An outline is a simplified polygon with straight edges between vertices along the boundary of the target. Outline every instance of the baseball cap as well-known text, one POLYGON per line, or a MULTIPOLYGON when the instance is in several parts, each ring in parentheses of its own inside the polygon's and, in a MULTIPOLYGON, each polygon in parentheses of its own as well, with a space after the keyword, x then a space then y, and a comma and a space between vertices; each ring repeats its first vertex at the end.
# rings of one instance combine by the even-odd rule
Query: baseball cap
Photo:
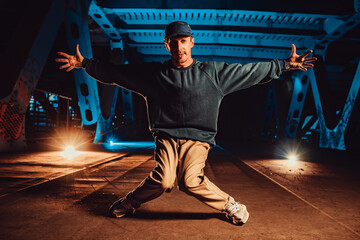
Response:
POLYGON ((185 22, 180 21, 176 21, 171 23, 166 27, 165 32, 165 38, 171 38, 171 37, 183 35, 184 36, 193 36, 193 34, 190 25, 185 22))

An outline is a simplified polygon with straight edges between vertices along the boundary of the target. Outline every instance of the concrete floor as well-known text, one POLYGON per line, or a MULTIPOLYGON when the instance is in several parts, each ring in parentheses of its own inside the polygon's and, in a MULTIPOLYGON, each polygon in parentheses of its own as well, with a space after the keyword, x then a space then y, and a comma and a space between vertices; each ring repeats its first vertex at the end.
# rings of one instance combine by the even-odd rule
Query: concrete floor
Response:
POLYGON ((111 203, 131 190, 143 179, 154 166, 152 150, 139 148, 121 149, 115 152, 103 151, 87 151, 71 160, 65 159, 57 152, 42 152, 2 155, 0 161, 1 184, 0 211, 0 239, 360 239, 360 178, 357 174, 358 164, 353 162, 345 164, 322 161, 302 161, 290 166, 286 160, 260 157, 251 157, 240 150, 229 146, 226 150, 221 148, 211 150, 205 171, 206 175, 222 189, 247 206, 250 213, 249 221, 244 226, 235 226, 228 222, 224 216, 193 198, 175 189, 150 202, 146 203, 131 217, 120 219, 107 218, 107 210, 111 203))

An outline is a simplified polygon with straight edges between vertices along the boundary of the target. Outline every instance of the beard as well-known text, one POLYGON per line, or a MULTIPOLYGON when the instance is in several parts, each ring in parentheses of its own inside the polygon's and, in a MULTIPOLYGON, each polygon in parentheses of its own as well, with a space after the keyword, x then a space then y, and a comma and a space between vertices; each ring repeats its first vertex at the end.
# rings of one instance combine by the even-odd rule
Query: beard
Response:
POLYGON ((188 56, 186 52, 184 51, 177 51, 173 53, 172 56, 173 60, 175 60, 180 63, 186 62, 188 58, 188 56))

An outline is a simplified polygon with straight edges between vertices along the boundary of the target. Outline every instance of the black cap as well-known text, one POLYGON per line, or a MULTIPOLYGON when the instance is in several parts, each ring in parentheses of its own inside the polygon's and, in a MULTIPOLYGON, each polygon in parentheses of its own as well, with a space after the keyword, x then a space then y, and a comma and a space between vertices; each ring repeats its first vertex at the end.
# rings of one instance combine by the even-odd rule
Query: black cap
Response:
POLYGON ((193 34, 190 25, 185 22, 180 21, 176 21, 171 23, 166 27, 165 32, 165 38, 170 38, 176 36, 193 36, 193 34))

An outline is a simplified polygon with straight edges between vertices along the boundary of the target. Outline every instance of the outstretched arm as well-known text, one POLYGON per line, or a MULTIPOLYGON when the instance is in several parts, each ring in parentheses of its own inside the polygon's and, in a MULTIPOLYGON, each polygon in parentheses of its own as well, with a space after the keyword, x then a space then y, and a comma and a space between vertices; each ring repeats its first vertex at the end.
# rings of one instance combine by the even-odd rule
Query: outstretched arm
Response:
POLYGON ((76 55, 70 55, 66 53, 62 52, 58 52, 58 54, 66 58, 56 58, 55 61, 65 63, 65 64, 60 66, 59 69, 62 69, 67 68, 66 71, 68 72, 75 68, 82 68, 82 62, 84 58, 81 54, 79 50, 79 44, 77 44, 76 47, 76 55))
POLYGON ((306 57, 314 51, 310 50, 301 55, 298 55, 296 52, 296 47, 293 43, 292 45, 292 51, 290 56, 286 61, 286 69, 292 70, 299 69, 304 70, 302 71, 307 71, 307 67, 312 67, 315 65, 311 63, 310 62, 316 61, 317 59, 316 57, 306 58, 306 57))
POLYGON ((79 51, 79 43, 76 46, 76 54, 72 55, 62 52, 57 52, 62 57, 54 59, 56 62, 63 63, 58 69, 64 69, 68 72, 76 68, 84 68, 87 74, 99 82, 105 84, 115 84, 119 86, 146 96, 148 92, 152 92, 155 85, 152 82, 151 76, 161 68, 162 64, 158 63, 126 64, 115 65, 107 62, 103 63, 97 60, 84 58, 79 51))

